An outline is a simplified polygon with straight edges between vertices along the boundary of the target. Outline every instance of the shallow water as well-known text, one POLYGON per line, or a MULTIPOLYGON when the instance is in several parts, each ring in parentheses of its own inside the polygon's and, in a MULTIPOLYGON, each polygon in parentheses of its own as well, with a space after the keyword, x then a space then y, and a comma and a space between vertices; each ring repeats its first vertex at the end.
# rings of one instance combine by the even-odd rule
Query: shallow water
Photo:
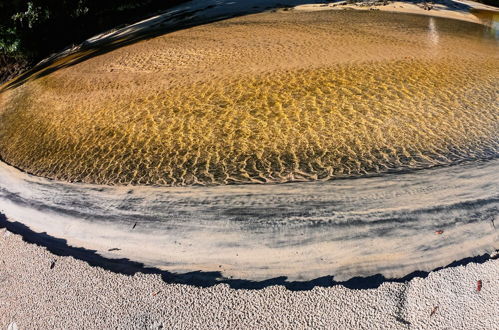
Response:
POLYGON ((499 12, 497 11, 493 11, 481 9, 472 9, 470 12, 478 18, 485 24, 490 28, 485 30, 485 33, 490 35, 490 36, 496 38, 494 39, 499 40, 499 12))
POLYGON ((182 185, 296 181, 367 175, 453 164, 467 160, 496 158, 499 144, 498 120, 499 55, 497 42, 480 25, 423 16, 385 13, 345 12, 291 12, 252 15, 183 30, 125 47, 31 81, 0 94, 0 155, 7 162, 35 175, 65 180, 104 184, 182 185))

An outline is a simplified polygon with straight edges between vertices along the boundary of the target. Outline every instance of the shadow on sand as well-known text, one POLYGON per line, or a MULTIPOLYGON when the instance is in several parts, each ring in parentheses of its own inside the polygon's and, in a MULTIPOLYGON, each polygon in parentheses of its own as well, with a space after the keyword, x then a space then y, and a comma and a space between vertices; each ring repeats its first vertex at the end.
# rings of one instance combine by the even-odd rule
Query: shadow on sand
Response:
MULTIPOLYGON (((325 5, 333 3, 345 3, 345 1, 283 0, 278 1, 258 0, 213 0, 207 1, 193 0, 169 9, 163 13, 141 22, 111 32, 105 33, 100 37, 94 37, 84 42, 76 48, 50 57, 14 79, 0 87, 0 92, 17 87, 28 81, 46 76, 60 69, 72 66, 91 58, 137 42, 180 30, 235 17, 283 8, 285 9, 299 5, 316 3, 325 5)), ((442 6, 447 10, 463 12, 469 11, 471 7, 465 4, 454 2, 450 0, 438 0, 433 2, 442 6)), ((406 1, 401 1, 414 4, 422 4, 427 2, 421 0, 406 1)), ((380 0, 365 0, 366 4, 377 5, 380 0)), ((354 0, 351 2, 361 2, 364 0, 354 0)))
POLYGON ((185 284, 205 288, 220 284, 226 284, 233 289, 262 289, 270 286, 281 285, 292 291, 310 290, 316 287, 329 287, 340 285, 350 289, 374 289, 386 282, 395 282, 402 283, 417 277, 423 278, 427 277, 429 273, 443 269, 474 263, 480 264, 498 257, 487 254, 479 256, 466 258, 453 262, 446 266, 437 268, 431 271, 415 271, 401 278, 386 278, 380 274, 367 277, 354 277, 347 281, 335 281, 333 276, 326 276, 307 281, 288 281, 286 276, 273 278, 261 281, 253 281, 242 279, 224 278, 221 272, 205 272, 199 271, 180 274, 149 267, 145 267, 142 263, 132 261, 126 258, 118 259, 111 259, 100 256, 93 250, 69 246, 66 240, 53 237, 46 234, 34 232, 22 223, 9 221, 4 214, 0 213, 0 228, 4 228, 13 233, 21 236, 25 242, 44 247, 53 254, 59 256, 69 256, 85 262, 94 267, 99 267, 117 273, 131 276, 137 273, 160 275, 163 281, 167 283, 185 284))

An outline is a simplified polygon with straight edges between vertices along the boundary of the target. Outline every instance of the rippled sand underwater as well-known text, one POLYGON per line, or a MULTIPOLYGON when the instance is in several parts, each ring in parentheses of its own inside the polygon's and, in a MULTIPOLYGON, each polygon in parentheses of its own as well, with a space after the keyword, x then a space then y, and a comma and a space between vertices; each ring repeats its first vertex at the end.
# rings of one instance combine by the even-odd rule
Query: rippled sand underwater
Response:
POLYGON ((36 175, 65 180, 105 184, 187 185, 293 181, 363 175, 452 164, 460 161, 496 157, 499 149, 499 44, 487 35, 479 25, 430 17, 374 12, 299 12, 287 11, 246 16, 179 31, 130 45, 30 81, 0 94, 0 155, 6 162, 36 175))

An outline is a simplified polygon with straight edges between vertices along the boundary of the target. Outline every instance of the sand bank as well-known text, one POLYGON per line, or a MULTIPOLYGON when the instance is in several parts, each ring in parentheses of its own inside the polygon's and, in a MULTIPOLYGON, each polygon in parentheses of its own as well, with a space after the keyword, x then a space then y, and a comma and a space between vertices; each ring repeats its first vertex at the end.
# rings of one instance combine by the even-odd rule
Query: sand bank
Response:
POLYGON ((438 1, 419 2, 421 3, 405 1, 373 1, 369 3, 350 4, 345 1, 341 1, 324 4, 307 4, 299 5, 293 8, 295 10, 311 11, 326 10, 375 10, 402 13, 426 15, 430 16, 454 19, 481 24, 489 24, 478 16, 480 15, 475 15, 473 11, 485 11, 496 12, 499 16, 499 8, 471 1, 436 0, 438 1))
POLYGON ((376 12, 303 12, 290 10, 246 16, 179 31, 118 49, 57 71, 0 94, 0 142, 2 158, 24 170, 59 181, 23 176, 2 165, 2 207, 9 218, 52 236, 67 239, 71 245, 93 249, 109 257, 124 257, 168 270, 182 272, 222 269, 228 277, 260 280, 275 276, 310 279, 328 275, 346 278, 380 272, 389 277, 403 276, 415 270, 430 270, 461 258, 482 254, 495 247, 496 183, 497 162, 481 162, 497 155, 497 46, 494 39, 484 37, 482 25, 429 17, 376 12), (60 182, 64 180, 116 184, 187 185, 200 182, 208 187, 123 188, 60 182), (212 183, 306 181, 310 184, 224 186, 210 187, 212 183), (392 172, 400 174, 324 183, 331 171, 336 177, 392 172), (444 226, 445 235, 435 235, 444 226))
POLYGON ((499 159, 407 173, 357 179, 265 185, 237 185, 202 187, 117 187, 59 182, 31 176, 0 163, 0 211, 8 217, 7 221, 27 226, 33 232, 25 235, 32 237, 42 237, 46 234, 54 238, 65 239, 68 245, 58 249, 83 248, 110 260, 124 258, 176 274, 180 277, 197 277, 200 281, 215 280, 263 281, 275 278, 308 281, 331 275, 337 281, 345 281, 358 276, 366 277, 381 274, 388 278, 401 278, 415 271, 427 271, 447 265, 454 261, 491 252, 498 248, 497 211, 499 200, 497 192, 499 159))
MULTIPOLYGON (((429 175, 428 182, 419 175, 404 183, 396 178, 389 193, 376 191, 380 184, 362 186, 362 181, 355 181, 364 193, 350 200, 337 197, 352 188, 347 180, 338 184, 334 197, 338 203, 325 202, 330 208, 325 219, 318 212, 297 213, 304 203, 315 209, 323 194, 310 194, 303 200, 303 186, 297 187, 291 201, 258 193, 254 204, 244 195, 255 186, 247 186, 220 209, 231 210, 223 215, 227 221, 217 224, 209 217, 220 218, 220 211, 201 212, 204 205, 219 205, 225 201, 224 196, 206 193, 203 199, 189 199, 177 191, 179 199, 170 200, 171 205, 180 206, 177 215, 187 211, 191 213, 173 219, 174 226, 183 227, 182 232, 174 229, 170 239, 165 244, 164 236, 151 239, 150 234, 159 227, 170 228, 171 220, 154 222, 154 217, 143 212, 168 204, 151 191, 123 190, 117 194, 115 188, 91 186, 87 191, 79 186, 30 177, 24 181, 17 181, 22 175, 9 168, 3 182, 1 209, 36 230, 66 239, 75 246, 93 248, 106 257, 140 257, 158 267, 158 259, 167 263, 180 255, 176 265, 164 264, 165 269, 189 270, 186 264, 197 262, 196 269, 211 270, 214 276, 239 276, 265 278, 271 272, 305 278, 327 274, 348 279, 356 271, 356 275, 377 272, 380 259, 389 263, 382 273, 394 276, 412 270, 444 265, 458 255, 467 256, 490 251, 497 242, 494 221, 497 217, 496 171, 475 170, 462 176, 443 167, 444 176, 429 175), (394 250, 416 246, 415 250, 373 258, 371 243, 381 242, 380 237, 394 250), (239 262, 260 266, 246 269, 244 275, 213 259, 223 249, 237 267, 239 262), (324 228, 336 234, 340 246, 323 248, 324 228), (268 212, 269 202, 278 212, 272 217, 287 216, 288 223, 261 221, 268 212), (372 223, 363 223, 365 233, 355 227, 360 222, 353 222, 351 228, 341 228, 342 221, 366 219, 366 214, 373 216, 372 223), (397 211, 417 215, 419 220, 405 223, 387 216, 397 211), (343 243, 353 235, 367 235, 363 245, 352 243, 347 250, 343 243), (234 247, 229 243, 246 244, 248 254, 234 255, 234 247), (235 232, 251 233, 244 236, 229 236, 228 225, 240 224, 235 232), (332 251, 338 254, 336 268, 327 267, 332 251), (195 243, 195 248, 206 253, 200 257, 184 246, 195 243), (193 225, 184 220, 199 219, 199 215, 208 215, 207 220, 193 225), (104 221, 109 222, 98 230, 82 231, 85 225, 93 229, 104 221), (262 264, 262 255, 273 258, 277 263, 262 264), (237 221, 244 216, 254 217, 255 223, 237 221), (390 244, 387 236, 395 238, 402 233, 396 244, 390 244), (350 206, 351 210, 334 209, 335 205, 350 206), (314 221, 300 222, 299 217, 309 217, 314 221), (208 233, 226 233, 225 239, 208 233), (132 241, 128 235, 134 231, 138 233, 132 241), (368 209, 359 213, 358 205, 368 209), (101 203, 106 195, 110 203, 101 203), (247 215, 248 208, 256 213, 247 215), (101 204, 91 204, 92 198, 101 204), (112 229, 120 226, 121 233, 112 229), (159 245, 151 248, 155 240, 159 245), (91 209, 93 217, 86 214, 91 209), (296 253, 297 246, 303 254, 296 253), (443 233, 436 234, 443 227, 443 233)), ((416 278, 406 283, 385 283, 375 290, 351 290, 343 287, 319 288, 304 292, 292 292, 279 285, 257 291, 234 290, 223 284, 203 289, 187 285, 167 284, 157 275, 138 274, 130 277, 92 267, 71 257, 58 257, 39 247, 22 242, 19 236, 0 231, 0 327, 39 328, 246 328, 388 328, 392 329, 421 328, 493 329, 497 323, 496 309, 498 292, 497 260, 445 269, 431 274, 425 279, 416 278), (480 279, 483 288, 477 293, 477 283, 480 279)), ((292 194, 293 186, 283 185, 286 195, 292 194)))
POLYGON ((261 290, 234 290, 225 285, 202 288, 177 284, 167 284, 157 275, 137 274, 133 276, 119 275, 87 264, 71 257, 61 257, 53 255, 43 248, 22 241, 21 237, 0 229, 0 328, 5 329, 9 326, 21 329, 80 329, 84 328, 115 329, 212 329, 216 328, 231 329, 332 329, 440 329, 444 328, 486 330, 497 329, 497 299, 499 295, 498 260, 491 260, 481 264, 470 264, 431 273, 427 278, 417 278, 404 283, 384 283, 378 289, 356 290, 348 289, 340 285, 332 287, 317 287, 308 291, 291 291, 281 286, 271 286, 261 290), (482 289, 477 292, 477 283, 480 279, 482 289))

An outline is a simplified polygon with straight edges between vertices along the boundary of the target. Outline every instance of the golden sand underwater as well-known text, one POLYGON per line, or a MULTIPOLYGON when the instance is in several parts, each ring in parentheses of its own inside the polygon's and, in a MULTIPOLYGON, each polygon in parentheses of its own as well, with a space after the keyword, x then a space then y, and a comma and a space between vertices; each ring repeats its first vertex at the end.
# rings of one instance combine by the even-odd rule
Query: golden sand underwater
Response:
POLYGON ((37 175, 65 180, 104 184, 146 184, 163 185, 218 184, 242 182, 279 182, 372 174, 402 169, 423 168, 494 155, 498 152, 499 112, 499 49, 496 41, 482 38, 479 25, 428 17, 384 13, 320 12, 289 12, 251 15, 187 29, 133 44, 27 82, 0 94, 0 156, 8 163, 37 175))

